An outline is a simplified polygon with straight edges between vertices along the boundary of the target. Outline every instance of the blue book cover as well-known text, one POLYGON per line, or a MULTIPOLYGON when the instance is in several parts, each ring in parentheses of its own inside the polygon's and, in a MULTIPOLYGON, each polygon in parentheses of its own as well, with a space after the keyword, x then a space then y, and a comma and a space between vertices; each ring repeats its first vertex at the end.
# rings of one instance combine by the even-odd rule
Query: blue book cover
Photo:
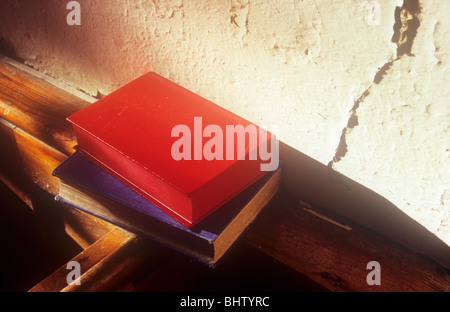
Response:
POLYGON ((254 220, 264 206, 268 203, 278 190, 281 178, 280 170, 268 173, 248 188, 237 195, 208 217, 192 228, 186 227, 165 213, 152 203, 147 200, 76 151, 53 171, 53 175, 60 179, 60 193, 56 199, 137 234, 145 235, 207 264, 214 266, 254 220))

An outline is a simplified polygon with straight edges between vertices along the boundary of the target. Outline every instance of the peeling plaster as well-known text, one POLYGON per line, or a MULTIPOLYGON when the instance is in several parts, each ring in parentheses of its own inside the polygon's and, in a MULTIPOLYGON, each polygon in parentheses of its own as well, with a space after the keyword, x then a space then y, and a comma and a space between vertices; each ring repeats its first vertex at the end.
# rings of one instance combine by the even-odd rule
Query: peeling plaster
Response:
POLYGON ((346 126, 342 131, 339 144, 336 150, 335 155, 332 160, 328 163, 328 167, 333 168, 335 163, 340 161, 348 153, 348 146, 346 142, 346 135, 354 128, 358 125, 358 120, 357 111, 360 105, 369 94, 373 84, 379 84, 390 67, 405 54, 411 55, 411 48, 420 23, 418 17, 420 13, 420 6, 417 0, 404 0, 402 7, 395 7, 395 23, 393 27, 394 33, 392 40, 397 46, 397 56, 394 60, 390 60, 383 65, 375 74, 373 81, 355 101, 353 106, 349 113, 349 118, 346 126))
POLYGON ((448 31, 450 24, 447 20, 447 15, 434 2, 423 2, 418 18, 420 25, 413 38, 410 33, 408 40, 414 39, 412 44, 403 41, 398 46, 399 56, 387 64, 383 73, 370 87, 362 102, 355 107, 358 120, 358 127, 354 128, 350 126, 344 129, 342 142, 346 144, 345 156, 330 164, 333 169, 363 184, 388 199, 409 216, 424 226, 448 245, 450 245, 449 217, 450 203, 446 200, 450 186, 449 150, 450 146, 450 115, 448 77, 450 70, 448 40, 448 31))

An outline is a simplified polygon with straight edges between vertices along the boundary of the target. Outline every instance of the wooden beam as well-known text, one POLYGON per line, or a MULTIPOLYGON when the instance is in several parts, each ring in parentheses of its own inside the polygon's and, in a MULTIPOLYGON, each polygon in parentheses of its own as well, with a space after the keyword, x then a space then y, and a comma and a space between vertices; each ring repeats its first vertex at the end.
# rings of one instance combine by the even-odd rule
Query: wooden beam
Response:
POLYGON ((16 144, 14 132, 16 127, 12 124, 0 118, 0 148, 2 149, 2 153, 0 153, 0 180, 5 184, 24 202, 33 210, 33 204, 30 195, 30 181, 27 179, 23 170, 23 165, 20 158, 20 154, 16 144))
POLYGON ((62 211, 62 219, 64 223, 64 230, 81 248, 86 249, 109 232, 117 227, 112 224, 81 211, 68 207, 56 203, 62 211))
MULTIPOLYGON (((70 124, 65 121, 65 117, 89 104, 89 97, 80 97, 58 87, 26 69, 22 66, 0 56, 0 143, 5 145, 4 150, 8 152, 2 154, 2 158, 9 157, 1 163, 7 168, 6 173, 0 173, 0 179, 6 184, 31 207, 33 207, 33 198, 32 189, 28 186, 33 183, 55 197, 59 191, 59 180, 52 176, 53 169, 74 151, 73 146, 77 143, 70 124), (22 177, 19 182, 16 177, 22 177)), ((88 214, 61 207, 64 211, 63 215, 66 232, 84 249, 88 247, 103 235, 111 230, 114 226, 88 214)))
POLYGON ((26 173, 32 182, 36 184, 49 193, 55 195, 59 193, 59 179, 53 176, 52 175, 52 171, 67 157, 62 153, 25 132, 21 129, 17 128, 14 131, 16 142, 24 167, 26 173))
POLYGON ((73 134, 71 125, 64 119, 89 104, 89 102, 81 98, 59 88, 52 84, 14 66, 7 62, 2 58, 0 62, 0 117, 59 151, 67 155, 73 153, 73 147, 76 143, 76 139, 73 134))
MULTIPOLYGON (((52 175, 52 171, 67 157, 64 154, 55 149, 18 128, 14 128, 14 133, 16 145, 18 150, 25 173, 32 182, 51 195, 56 196, 59 192, 59 180, 52 175)), ((59 209, 64 210, 59 214, 63 219, 64 225, 66 233, 70 236, 84 249, 88 247, 98 239, 111 230, 115 228, 115 226, 91 215, 80 211, 76 211, 59 203, 54 202, 54 206, 58 206, 59 209)))
POLYGON ((61 292, 96 292, 109 291, 114 287, 125 279, 149 258, 154 255, 147 247, 145 243, 140 237, 133 236, 121 246, 112 252, 106 257, 97 263, 83 274, 80 278, 80 284, 71 284, 62 289, 61 292))
MULTIPOLYGON (((119 250, 124 250, 123 247, 126 246, 135 239, 134 235, 125 231, 116 228, 105 235, 100 239, 71 260, 79 263, 82 283, 83 287, 92 284, 92 276, 99 272, 103 264, 113 257, 111 256, 119 250)), ((28 291, 31 292, 50 292, 71 291, 76 291, 79 287, 76 285, 68 285, 67 280, 67 275, 71 272, 67 269, 67 265, 64 265, 52 274, 28 291)), ((119 267, 124 264, 116 263, 119 267)), ((103 283, 104 287, 107 284, 103 283)))
POLYGON ((249 242, 272 257, 289 266, 320 284, 333 291, 356 291, 360 292, 377 291, 389 292, 432 291, 450 292, 450 275, 448 271, 426 257, 418 255, 368 230, 350 222, 318 207, 314 207, 285 192, 281 192, 259 218, 247 237, 249 242), (377 261, 381 267, 381 285, 368 286, 366 278, 371 271, 367 269, 367 264, 372 261, 377 261))

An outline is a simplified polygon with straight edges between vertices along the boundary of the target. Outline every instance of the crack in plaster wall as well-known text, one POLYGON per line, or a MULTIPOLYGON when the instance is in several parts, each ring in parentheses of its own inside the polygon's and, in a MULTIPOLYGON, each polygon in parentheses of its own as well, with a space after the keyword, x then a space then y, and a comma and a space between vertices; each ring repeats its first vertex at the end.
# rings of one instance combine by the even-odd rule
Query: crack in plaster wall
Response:
POLYGON ((342 142, 348 145, 345 156, 330 164, 334 170, 366 186, 387 199, 412 219, 417 221, 449 246, 450 244, 449 212, 450 203, 446 194, 450 188, 449 159, 450 108, 448 102, 450 95, 447 82, 450 65, 448 42, 448 33, 450 26, 448 19, 448 3, 427 1, 422 1, 420 8, 412 13, 403 13, 404 18, 400 19, 399 9, 396 10, 397 21, 395 26, 393 39, 399 41, 397 45, 398 55, 393 61, 386 64, 384 73, 379 72, 379 79, 370 84, 369 93, 365 95, 356 112, 358 124, 355 128, 348 127, 344 133, 342 142), (411 20, 417 31, 401 30, 402 25, 411 25, 411 20), (410 18, 415 15, 419 19, 415 22, 410 18), (402 36, 408 40, 400 40, 402 36))
POLYGON ((334 157, 328 164, 329 168, 334 169, 334 165, 344 157, 345 157, 348 151, 348 146, 346 142, 346 137, 348 133, 358 125, 358 118, 357 111, 360 105, 369 94, 371 89, 374 84, 379 84, 388 70, 397 61, 405 54, 412 56, 411 51, 412 45, 418 29, 420 25, 419 19, 420 9, 420 5, 418 0, 404 0, 403 5, 395 8, 395 23, 393 27, 394 33, 391 41, 397 45, 397 54, 396 58, 387 62, 375 72, 373 81, 369 85, 355 101, 353 106, 350 111, 347 124, 343 130, 334 157))

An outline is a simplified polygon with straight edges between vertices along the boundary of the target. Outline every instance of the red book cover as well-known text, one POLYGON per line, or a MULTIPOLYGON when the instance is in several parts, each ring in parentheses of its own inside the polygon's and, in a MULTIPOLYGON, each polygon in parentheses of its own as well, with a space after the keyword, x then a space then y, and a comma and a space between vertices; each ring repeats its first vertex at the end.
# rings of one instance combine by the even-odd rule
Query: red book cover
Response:
POLYGON ((267 162, 270 150, 273 157, 279 157, 274 151, 274 135, 263 129, 155 73, 149 72, 67 118, 72 123, 78 142, 77 149, 94 162, 187 227, 191 227, 268 172, 262 170, 262 164, 267 162))

